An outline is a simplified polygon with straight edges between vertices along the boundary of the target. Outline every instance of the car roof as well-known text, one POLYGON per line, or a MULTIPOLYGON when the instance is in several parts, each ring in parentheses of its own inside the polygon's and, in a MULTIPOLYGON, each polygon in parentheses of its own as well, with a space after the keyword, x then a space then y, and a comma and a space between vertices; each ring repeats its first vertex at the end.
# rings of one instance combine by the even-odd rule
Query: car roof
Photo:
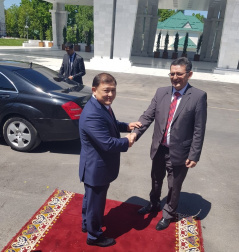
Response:
MULTIPOLYGON (((43 89, 43 90, 47 92, 55 90, 54 91, 65 89, 69 90, 75 85, 77 85, 77 83, 73 81, 68 80, 68 82, 64 81, 57 82, 51 77, 56 76, 59 74, 57 72, 49 68, 36 64, 27 62, 0 60, 0 71, 2 71, 6 73, 14 72, 20 77, 25 79, 32 84, 43 89), (44 78, 44 81, 42 81, 42 78, 44 78)), ((78 89, 83 93, 87 93, 91 94, 91 88, 84 85, 82 85, 82 87, 78 89)), ((70 92, 72 96, 73 95, 73 91, 68 91, 70 92)))

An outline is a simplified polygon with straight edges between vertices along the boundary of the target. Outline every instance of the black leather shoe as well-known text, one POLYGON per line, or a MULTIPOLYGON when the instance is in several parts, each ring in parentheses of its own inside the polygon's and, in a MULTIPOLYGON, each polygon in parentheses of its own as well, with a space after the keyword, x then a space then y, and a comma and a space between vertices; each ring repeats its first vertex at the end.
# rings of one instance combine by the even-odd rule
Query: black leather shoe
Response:
POLYGON ((167 219, 163 217, 162 217, 160 221, 158 222, 156 226, 156 230, 158 230, 158 231, 166 229, 169 225, 171 221, 171 219, 167 219))
POLYGON ((156 205, 151 203, 151 201, 146 207, 142 207, 142 208, 138 210, 138 213, 143 215, 153 212, 159 212, 160 210, 160 202, 156 202, 158 203, 156 205))
POLYGON ((113 238, 109 238, 102 236, 99 237, 99 238, 95 240, 91 239, 88 238, 87 240, 87 244, 89 245, 102 247, 106 247, 111 246, 115 244, 116 244, 116 242, 113 238))

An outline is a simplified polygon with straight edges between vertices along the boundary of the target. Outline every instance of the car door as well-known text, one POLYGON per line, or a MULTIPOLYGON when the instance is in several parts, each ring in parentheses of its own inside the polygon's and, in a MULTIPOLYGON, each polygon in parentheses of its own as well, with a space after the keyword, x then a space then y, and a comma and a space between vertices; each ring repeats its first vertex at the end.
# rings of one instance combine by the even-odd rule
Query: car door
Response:
POLYGON ((0 121, 1 121, 3 117, 7 114, 9 110, 14 103, 18 95, 18 91, 15 85, 14 84, 4 73, 0 72, 0 121))

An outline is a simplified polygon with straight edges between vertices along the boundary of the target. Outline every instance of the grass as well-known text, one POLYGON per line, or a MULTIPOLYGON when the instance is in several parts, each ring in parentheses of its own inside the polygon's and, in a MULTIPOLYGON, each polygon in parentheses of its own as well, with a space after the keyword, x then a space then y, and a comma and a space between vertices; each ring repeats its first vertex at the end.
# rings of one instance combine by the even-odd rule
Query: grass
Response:
POLYGON ((15 38, 11 39, 1 38, 0 41, 0 46, 22 46, 22 42, 23 44, 25 40, 26 42, 26 39, 13 39, 15 38))

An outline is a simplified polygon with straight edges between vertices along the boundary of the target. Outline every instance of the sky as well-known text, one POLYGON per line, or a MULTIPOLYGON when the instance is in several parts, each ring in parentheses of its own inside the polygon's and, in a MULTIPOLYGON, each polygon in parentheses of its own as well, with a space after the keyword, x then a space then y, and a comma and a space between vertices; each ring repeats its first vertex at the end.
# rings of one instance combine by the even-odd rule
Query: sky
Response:
MULTIPOLYGON (((16 5, 20 5, 21 0, 5 0, 4 3, 5 10, 6 9, 8 9, 11 5, 16 4, 16 5)), ((201 11, 189 10, 185 10, 185 15, 192 15, 192 13, 196 13, 195 14, 199 13, 205 17, 207 17, 207 11, 201 11)))
POLYGON ((22 0, 4 0, 4 5, 5 9, 8 9, 11 5, 15 4, 19 6, 21 1, 22 0))

